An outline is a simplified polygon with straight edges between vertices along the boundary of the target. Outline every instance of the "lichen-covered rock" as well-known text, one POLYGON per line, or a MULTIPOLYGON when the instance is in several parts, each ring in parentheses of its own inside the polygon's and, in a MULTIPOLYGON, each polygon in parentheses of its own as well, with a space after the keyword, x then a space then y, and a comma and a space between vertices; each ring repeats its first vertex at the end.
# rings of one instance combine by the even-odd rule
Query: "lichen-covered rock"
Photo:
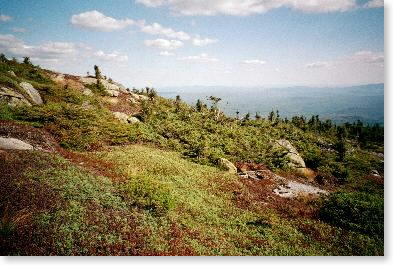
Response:
POLYGON ((237 169, 235 165, 228 160, 224 158, 220 158, 218 161, 218 163, 219 167, 225 170, 226 170, 231 173, 237 173, 237 169))
POLYGON ((134 124, 134 123, 138 123, 141 121, 136 117, 132 117, 132 116, 128 118, 128 122, 134 124))
POLYGON ((38 91, 29 83, 25 82, 21 82, 19 85, 24 89, 31 99, 33 103, 39 105, 43 104, 43 101, 38 91))
POLYGON ((144 101, 149 99, 147 96, 134 93, 130 92, 130 96, 137 101, 144 101))
POLYGON ((291 168, 305 168, 306 166, 305 162, 296 149, 289 141, 284 139, 280 139, 275 142, 274 146, 280 148, 286 149, 288 152, 286 156, 290 162, 288 165, 291 168))
POLYGON ((282 179, 287 183, 279 185, 278 186, 277 188, 273 190, 273 193, 281 197, 287 198, 291 198, 301 196, 313 195, 317 196, 322 195, 326 195, 329 193, 328 192, 317 187, 310 185, 301 183, 296 181, 282 179))
POLYGON ((113 112, 113 114, 120 122, 124 123, 128 123, 129 116, 127 114, 120 112, 113 112))
POLYGON ((85 88, 82 93, 84 94, 82 95, 88 96, 92 96, 93 94, 93 93, 90 89, 86 88, 85 88))
POLYGON ((138 123, 141 121, 137 118, 132 116, 130 116, 124 113, 120 112, 113 112, 113 114, 117 119, 123 123, 128 124, 128 123, 135 124, 133 123, 138 123))
POLYGON ((1 101, 5 101, 8 105, 13 106, 20 106, 24 105, 31 106, 31 104, 23 95, 8 88, 4 87, 0 87, 0 99, 1 101))
POLYGON ((106 89, 105 91, 109 96, 114 97, 118 97, 120 93, 118 90, 116 90, 106 89))
POLYGON ((12 71, 7 71, 7 74, 8 72, 11 76, 16 77, 16 74, 12 71))
POLYGON ((33 146, 25 142, 15 138, 0 137, 0 149, 13 150, 33 150, 34 148, 33 146))
MULTIPOLYGON (((120 92, 127 93, 127 90, 120 84, 113 82, 109 82, 109 81, 104 79, 100 79, 101 84, 104 86, 105 90, 106 93, 110 96, 114 97, 118 97, 120 93, 120 92)), ((97 84, 97 79, 93 77, 80 77, 80 81, 84 84, 90 85, 93 84, 97 84)))

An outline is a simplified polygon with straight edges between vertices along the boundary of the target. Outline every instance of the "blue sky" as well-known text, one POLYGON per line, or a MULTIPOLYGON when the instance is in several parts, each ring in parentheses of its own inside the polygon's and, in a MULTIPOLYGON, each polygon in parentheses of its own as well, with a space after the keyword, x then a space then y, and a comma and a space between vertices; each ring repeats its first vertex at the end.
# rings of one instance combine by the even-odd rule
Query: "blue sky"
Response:
POLYGON ((241 0, 118 0, 114 1, 92 0, 87 1, 67 0, 60 1, 42 0, 24 0, 16 1, 0 0, 0 53, 19 58, 29 55, 34 63, 55 70, 75 74, 85 74, 93 69, 94 64, 100 65, 104 73, 130 87, 152 86, 156 87, 201 85, 258 86, 315 85, 321 86, 348 85, 384 82, 384 17, 383 0, 241 0))

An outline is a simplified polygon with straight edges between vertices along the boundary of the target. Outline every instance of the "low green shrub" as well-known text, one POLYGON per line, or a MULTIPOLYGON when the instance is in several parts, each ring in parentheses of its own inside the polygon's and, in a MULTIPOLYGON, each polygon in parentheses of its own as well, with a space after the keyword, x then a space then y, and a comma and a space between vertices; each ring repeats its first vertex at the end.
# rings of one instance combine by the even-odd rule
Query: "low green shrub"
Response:
POLYGON ((13 108, 5 103, 0 101, 0 120, 11 120, 15 119, 15 114, 13 108))
POLYGON ((135 205, 141 208, 148 210, 152 210, 158 212, 166 212, 171 209, 175 206, 175 201, 171 194, 170 188, 163 183, 158 181, 151 176, 152 175, 145 174, 139 175, 133 177, 125 184, 121 188, 122 191, 129 200, 135 205))
POLYGON ((383 238, 384 230, 384 196, 361 192, 339 192, 331 195, 324 203, 320 211, 320 218, 325 221, 334 225, 344 228, 364 233, 371 236, 376 237, 383 238))
POLYGON ((55 136, 61 145, 67 148, 75 150, 93 150, 98 148, 105 144, 120 144, 130 142, 134 137, 133 127, 129 125, 120 123, 107 109, 92 107, 90 108, 62 102, 63 103, 51 103, 38 106, 18 108, 16 115, 18 119, 36 124, 41 124, 50 132, 55 136))

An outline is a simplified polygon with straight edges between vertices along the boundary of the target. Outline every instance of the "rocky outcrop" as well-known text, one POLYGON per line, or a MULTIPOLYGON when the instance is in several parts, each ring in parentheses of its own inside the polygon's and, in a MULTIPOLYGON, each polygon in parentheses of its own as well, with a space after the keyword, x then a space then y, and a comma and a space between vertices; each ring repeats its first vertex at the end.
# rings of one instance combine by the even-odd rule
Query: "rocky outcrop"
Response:
POLYGON ((127 124, 131 124, 138 123, 141 121, 138 118, 131 116, 121 112, 113 112, 113 114, 117 119, 123 123, 127 124))
POLYGON ((8 149, 31 150, 31 149, 44 151, 51 152, 55 152, 59 147, 55 139, 46 131, 42 129, 33 127, 28 125, 19 124, 15 122, 11 121, 5 121, 0 120, 0 135, 2 146, 0 149, 8 149))
MULTIPOLYGON (((109 81, 104 79, 100 79, 100 81, 104 87, 107 95, 113 97, 119 97, 120 93, 127 94, 129 95, 128 100, 130 103, 137 104, 141 101, 148 100, 150 99, 147 96, 134 93, 129 90, 122 85, 118 83, 113 81, 109 81)), ((86 85, 97 84, 97 79, 93 77, 80 77, 79 79, 81 83, 82 83, 86 85)), ((82 92, 85 94, 89 94, 90 96, 90 92, 87 92, 86 93, 86 89, 82 92)))
POLYGON ((33 146, 25 142, 15 138, 12 138, 0 137, 0 149, 11 150, 33 150, 34 148, 33 146))
POLYGON ((296 181, 288 180, 285 179, 281 177, 282 179, 280 180, 285 181, 285 183, 278 185, 278 187, 273 190, 273 193, 281 197, 288 198, 290 198, 307 195, 313 195, 317 196, 322 195, 326 195, 329 193, 328 192, 317 187, 310 185, 301 183, 296 181))
MULTIPOLYGON (((100 79, 100 81, 104 87, 105 88, 105 92, 110 96, 115 97, 119 96, 120 92, 124 93, 128 93, 128 92, 125 87, 120 84, 113 82, 109 82, 109 81, 104 79, 100 79)), ((84 84, 90 85, 93 84, 97 84, 97 79, 93 77, 80 77, 80 81, 84 84)))
POLYGON ((134 93, 130 92, 129 93, 131 97, 132 98, 137 101, 142 101, 149 100, 149 98, 147 96, 134 93))
POLYGON ((34 104, 40 105, 43 104, 43 101, 38 91, 29 83, 25 82, 22 82, 18 85, 20 85, 20 87, 24 89, 24 90, 29 96, 34 104))
POLYGON ((245 179, 249 179, 255 181, 265 181, 264 184, 270 186, 272 193, 280 197, 287 198, 291 198, 301 196, 306 196, 310 195, 315 196, 325 195, 329 193, 328 192, 319 188, 314 186, 307 183, 302 183, 298 181, 288 179, 278 175, 267 169, 260 170, 238 172, 238 176, 245 179))
POLYGON ((5 101, 8 105, 13 106, 20 106, 24 105, 31 106, 31 103, 21 94, 12 90, 9 88, 4 87, 0 87, 0 99, 1 101, 5 101))
POLYGON ((228 160, 224 158, 220 158, 218 161, 218 166, 223 169, 231 173, 237 173, 237 169, 235 165, 228 160))
POLYGON ((29 106, 33 105, 31 103, 38 105, 44 104, 43 103, 43 101, 38 91, 29 83, 25 82, 22 82, 18 85, 23 89, 25 93, 23 94, 18 92, 13 89, 5 87, 0 87, 0 99, 6 102, 7 102, 8 105, 13 106, 18 106, 25 105, 29 106))
POLYGON ((306 165, 303 159, 300 155, 296 149, 289 141, 284 139, 280 139, 275 142, 274 147, 278 148, 282 148, 286 150, 287 151, 287 155, 286 156, 290 162, 288 164, 289 167, 292 168, 306 168, 306 165))

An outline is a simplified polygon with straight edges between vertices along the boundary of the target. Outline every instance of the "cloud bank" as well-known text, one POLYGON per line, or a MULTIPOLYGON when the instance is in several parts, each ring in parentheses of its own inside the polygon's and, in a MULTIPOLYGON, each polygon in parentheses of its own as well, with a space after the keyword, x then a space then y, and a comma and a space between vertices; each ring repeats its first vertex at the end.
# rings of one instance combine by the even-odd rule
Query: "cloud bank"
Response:
POLYGON ((152 8, 161 7, 168 7, 174 14, 188 16, 202 15, 209 16, 222 14, 223 15, 245 16, 264 13, 277 8, 289 8, 308 13, 344 12, 356 8, 357 6, 356 0, 275 0, 213 0, 136 0, 136 2, 152 8))
POLYGON ((0 34, 0 51, 8 55, 18 57, 31 57, 32 60, 38 62, 47 62, 72 61, 79 60, 82 58, 95 58, 99 60, 117 62, 124 62, 128 61, 128 56, 120 54, 119 52, 107 53, 101 51, 95 51, 91 47, 81 44, 77 44, 70 42, 49 42, 38 45, 30 45, 10 34, 5 34, 7 35, 0 34))

